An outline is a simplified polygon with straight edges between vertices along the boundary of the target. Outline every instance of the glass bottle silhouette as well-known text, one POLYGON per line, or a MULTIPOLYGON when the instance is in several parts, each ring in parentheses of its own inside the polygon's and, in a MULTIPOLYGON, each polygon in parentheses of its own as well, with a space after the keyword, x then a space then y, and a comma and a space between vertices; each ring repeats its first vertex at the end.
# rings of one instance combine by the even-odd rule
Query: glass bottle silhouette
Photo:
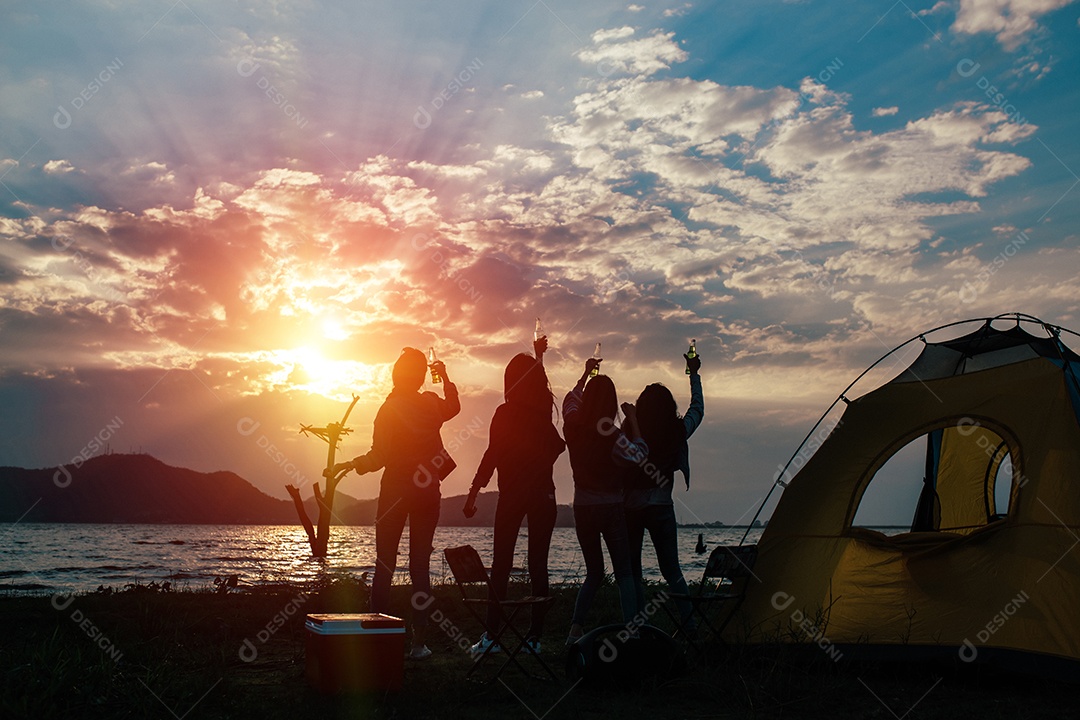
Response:
POLYGON ((534 342, 539 340, 543 337, 545 337, 545 334, 543 330, 540 317, 536 318, 534 333, 534 342))
MULTIPOLYGON (((601 350, 601 343, 597 342, 595 346, 594 351, 592 357, 598 361, 602 361, 601 350)), ((599 362, 590 373, 590 377, 596 377, 599 373, 599 362)))
POLYGON ((434 367, 434 363, 438 360, 433 347, 429 347, 428 362, 431 373, 431 379, 432 383, 437 384, 442 382, 442 378, 434 367))
MULTIPOLYGON (((696 339, 692 339, 688 350, 686 354, 688 358, 693 358, 697 356, 696 349, 696 339)), ((685 370, 685 374, 689 375, 691 372, 688 363, 685 370)))

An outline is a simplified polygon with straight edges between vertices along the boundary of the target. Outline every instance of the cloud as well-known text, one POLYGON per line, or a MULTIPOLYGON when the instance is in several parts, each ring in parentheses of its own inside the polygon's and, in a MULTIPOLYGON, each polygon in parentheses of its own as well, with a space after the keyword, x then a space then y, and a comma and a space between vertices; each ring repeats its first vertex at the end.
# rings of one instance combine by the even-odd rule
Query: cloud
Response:
POLYGON ((121 174, 128 180, 146 184, 171 186, 176 182, 177 178, 176 174, 168 168, 165 163, 156 161, 149 161, 140 163, 132 163, 122 170, 121 174))
MULTIPOLYGON (((626 329, 627 373, 655 361, 690 335, 705 338, 727 334, 732 364, 762 368, 825 358, 840 344, 860 343, 859 322, 892 323, 899 304, 926 314, 940 295, 911 292, 928 278, 977 267, 975 256, 934 255, 935 219, 975 212, 994 183, 1025 173, 1031 161, 1008 149, 1036 131, 982 104, 962 103, 912 119, 903 127, 878 134, 855 127, 848 97, 806 77, 798 88, 731 85, 685 77, 657 77, 656 70, 687 59, 670 32, 640 37, 632 27, 598 30, 582 62, 617 61, 628 75, 603 79, 578 93, 564 114, 546 119, 546 139, 471 148, 469 161, 399 159, 381 153, 337 173, 296 164, 206 180, 188 196, 133 212, 93 205, 52 214, 38 208, 34 221, 5 226, 20 252, 8 256, 7 327, 39 353, 36 361, 61 366, 71 327, 85 327, 85 360, 99 364, 193 368, 200 357, 218 362, 227 393, 284 388, 289 376, 284 352, 304 343, 324 344, 330 354, 361 337, 380 337, 380 346, 359 350, 370 361, 423 328, 435 328, 449 350, 497 363, 515 329, 543 307, 575 328, 561 340, 586 346, 617 328, 626 329), (770 334, 766 345, 752 332, 719 319, 746 313, 766 327, 801 317, 806 327, 770 334), (830 329, 820 340, 807 341, 823 323, 830 329), (338 328, 331 339, 319 331, 327 321, 338 328)), ((163 159, 130 160, 118 175, 150 184, 175 172, 163 159)))
POLYGON ((678 17, 687 14, 693 6, 691 3, 686 3, 676 8, 668 8, 663 11, 662 15, 665 17, 678 17))
POLYGON ((621 27, 596 31, 592 34, 591 38, 595 44, 603 44, 615 40, 619 40, 628 38, 634 35, 634 29, 629 26, 621 26, 621 27))
POLYGON ((69 160, 61 159, 46 162, 43 167, 43 171, 47 174, 63 174, 73 172, 75 169, 69 160))
POLYGON ((654 31, 652 35, 636 39, 630 39, 635 33, 633 28, 626 26, 618 28, 598 31, 592 35, 593 47, 584 49, 576 53, 576 57, 584 63, 597 66, 602 75, 621 73, 650 75, 685 60, 688 56, 673 40, 674 32, 654 31))
MULTIPOLYGON (((935 239, 934 218, 980 212, 978 201, 994 183, 1029 170, 1031 160, 1002 148, 1032 137, 1034 126, 1014 123, 997 109, 974 103, 961 103, 912 120, 903 128, 883 133, 856 130, 846 96, 829 92, 807 79, 800 94, 785 88, 728 87, 706 81, 638 77, 604 82, 575 98, 573 115, 553 122, 552 135, 567 146, 591 198, 604 198, 603 189, 617 187, 625 198, 641 198, 619 212, 594 210, 596 204, 584 204, 584 216, 609 218, 592 232, 610 236, 617 227, 634 227, 650 250, 641 254, 607 244, 608 278, 579 276, 617 297, 632 290, 692 295, 699 305, 737 314, 748 311, 750 297, 762 299, 754 314, 814 318, 856 316, 898 328, 901 320, 890 305, 872 300, 880 295, 906 297, 907 311, 931 314, 958 304, 947 261, 924 251, 935 239), (951 288, 952 296, 914 291, 934 277, 951 288), (709 229, 692 232, 662 208, 675 205, 690 222, 709 229), (651 271, 658 267, 695 269, 689 274, 673 270, 658 284, 651 271)), ((819 349, 802 335, 791 336, 792 357, 814 357, 819 349)), ((737 352, 735 362, 774 362, 784 352, 737 352)), ((534 217, 547 202, 543 195, 527 211, 534 217)), ((574 194, 561 191, 559 197, 574 204, 574 194)), ((898 112, 888 107, 878 115, 898 112)))
POLYGON ((1016 50, 1020 45, 1041 29, 1037 19, 1050 12, 1070 4, 1074 0, 960 0, 960 6, 951 29, 956 33, 966 34, 993 33, 1001 46, 1008 51, 1016 50))
POLYGON ((930 8, 919 10, 916 14, 920 16, 928 16, 947 12, 953 8, 952 4, 947 0, 939 0, 930 8))
POLYGON ((889 107, 877 107, 872 110, 872 116, 877 117, 892 116, 897 114, 899 109, 896 105, 889 107))

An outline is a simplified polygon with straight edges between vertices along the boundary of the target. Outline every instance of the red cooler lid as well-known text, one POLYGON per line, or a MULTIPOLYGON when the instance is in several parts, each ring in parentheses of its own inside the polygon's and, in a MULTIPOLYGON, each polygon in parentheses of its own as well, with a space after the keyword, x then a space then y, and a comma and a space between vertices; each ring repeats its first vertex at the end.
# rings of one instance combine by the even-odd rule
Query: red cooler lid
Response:
POLYGON ((307 615, 306 628, 318 634, 383 634, 404 633, 404 621, 400 618, 379 613, 315 613, 307 615))

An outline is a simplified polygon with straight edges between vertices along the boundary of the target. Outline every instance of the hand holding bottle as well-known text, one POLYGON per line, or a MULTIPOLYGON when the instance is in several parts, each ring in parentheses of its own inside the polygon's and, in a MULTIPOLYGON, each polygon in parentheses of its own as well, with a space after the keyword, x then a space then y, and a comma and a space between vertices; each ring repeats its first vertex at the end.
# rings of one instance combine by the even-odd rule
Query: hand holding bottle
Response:
MULTIPOLYGON (((591 359, 594 363, 589 370, 589 377, 596 377, 599 373, 600 362, 602 362, 601 342, 597 342, 591 359)), ((588 361, 587 362, 586 367, 589 368, 588 361)))
POLYGON ((433 347, 430 347, 428 353, 428 364, 431 374, 431 380, 434 385, 442 382, 445 376, 442 371, 445 369, 441 361, 438 359, 433 347))
MULTIPOLYGON (((688 375, 692 373, 690 361, 697 357, 696 344, 696 339, 692 339, 689 346, 688 351, 684 355, 687 361, 685 373, 688 375)), ((700 361, 698 361, 697 366, 699 369, 700 365, 700 361)))
POLYGON ((698 374, 701 366, 701 359, 696 353, 691 357, 688 352, 684 357, 686 361, 686 370, 687 374, 698 374))

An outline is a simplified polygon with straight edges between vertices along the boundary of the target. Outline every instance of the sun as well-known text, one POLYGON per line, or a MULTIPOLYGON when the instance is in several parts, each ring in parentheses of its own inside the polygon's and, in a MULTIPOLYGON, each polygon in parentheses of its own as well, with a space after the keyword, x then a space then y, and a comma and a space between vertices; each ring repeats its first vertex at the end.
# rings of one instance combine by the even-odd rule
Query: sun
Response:
POLYGON ((290 382, 299 382, 304 385, 321 384, 330 379, 338 372, 335 361, 328 360, 318 349, 310 346, 302 346, 292 351, 293 371, 289 378, 290 382))
POLYGON ((342 341, 349 338, 350 334, 340 321, 332 317, 327 317, 322 320, 321 326, 323 335, 326 339, 336 341, 342 341))
POLYGON ((270 361, 278 367, 268 378, 273 386, 282 390, 303 392, 339 400, 349 400, 353 393, 378 395, 389 380, 389 368, 351 360, 340 360, 327 358, 316 345, 305 345, 296 348, 275 350, 270 353, 270 361))

